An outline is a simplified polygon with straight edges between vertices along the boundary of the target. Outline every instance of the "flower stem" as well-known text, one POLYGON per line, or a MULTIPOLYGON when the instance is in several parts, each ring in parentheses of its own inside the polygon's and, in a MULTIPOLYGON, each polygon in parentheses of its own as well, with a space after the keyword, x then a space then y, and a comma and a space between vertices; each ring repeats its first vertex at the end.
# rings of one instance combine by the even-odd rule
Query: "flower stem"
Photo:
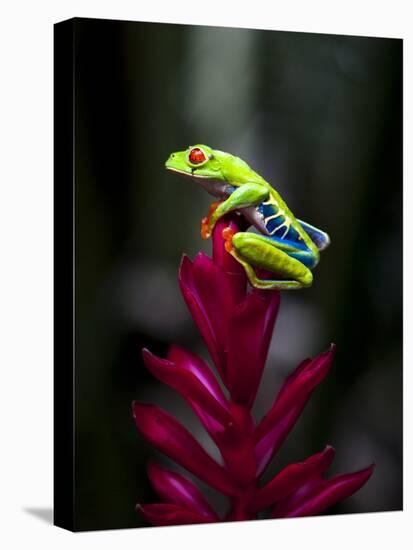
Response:
POLYGON ((241 489, 239 495, 232 500, 232 505, 229 513, 227 514, 226 519, 228 521, 241 521, 245 520, 256 519, 256 514, 251 514, 248 510, 248 506, 252 498, 256 491, 256 485, 255 481, 248 486, 241 489))

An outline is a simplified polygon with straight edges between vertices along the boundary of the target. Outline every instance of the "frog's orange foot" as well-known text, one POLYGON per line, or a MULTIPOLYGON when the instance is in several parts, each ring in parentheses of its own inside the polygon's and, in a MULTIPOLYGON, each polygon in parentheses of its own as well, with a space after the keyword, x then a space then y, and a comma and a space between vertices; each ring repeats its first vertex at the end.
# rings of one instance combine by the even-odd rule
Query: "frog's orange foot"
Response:
POLYGON ((218 207, 221 203, 223 201, 216 201, 210 204, 208 215, 207 218, 210 219, 213 214, 218 207))
POLYGON ((201 222, 201 235, 202 239, 206 239, 210 237, 211 233, 209 229, 209 219, 208 217, 204 217, 201 222))
POLYGON ((225 250, 229 253, 231 253, 234 249, 232 242, 233 237, 236 232, 232 229, 229 227, 225 227, 222 232, 222 236, 225 242, 224 244, 225 250))
POLYGON ((201 237, 204 239, 208 239, 211 235, 211 231, 210 226, 211 218, 213 215, 215 211, 221 203, 223 201, 218 201, 214 202, 210 205, 209 210, 207 216, 202 219, 201 224, 201 237))

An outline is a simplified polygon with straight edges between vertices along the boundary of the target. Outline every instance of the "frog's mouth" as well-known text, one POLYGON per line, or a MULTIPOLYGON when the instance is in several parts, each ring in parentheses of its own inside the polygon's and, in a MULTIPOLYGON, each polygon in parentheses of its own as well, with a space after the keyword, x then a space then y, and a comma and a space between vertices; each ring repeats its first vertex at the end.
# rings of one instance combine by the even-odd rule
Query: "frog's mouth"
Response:
POLYGON ((196 174, 193 172, 197 169, 194 168, 190 170, 192 171, 186 171, 182 170, 166 165, 166 169, 169 171, 188 177, 192 179, 208 179, 208 176, 198 175, 200 174, 196 174))

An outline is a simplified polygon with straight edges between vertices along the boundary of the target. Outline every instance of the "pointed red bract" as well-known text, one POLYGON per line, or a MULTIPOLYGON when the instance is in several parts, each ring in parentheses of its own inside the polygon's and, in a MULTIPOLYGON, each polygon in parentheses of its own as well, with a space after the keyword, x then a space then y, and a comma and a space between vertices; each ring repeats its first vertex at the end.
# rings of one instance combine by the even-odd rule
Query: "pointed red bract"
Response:
POLYGON ((234 310, 230 320, 230 329, 227 340, 227 383, 233 400, 250 408, 253 404, 264 367, 271 337, 280 302, 279 293, 273 293, 269 292, 265 295, 259 292, 251 292, 244 301, 239 304, 234 310))
POLYGON ((179 275, 179 280, 181 291, 188 308, 190 311, 195 323, 203 338, 213 361, 217 368, 223 378, 225 377, 225 362, 222 349, 218 346, 218 340, 212 322, 209 318, 194 283, 193 276, 193 265, 187 256, 184 256, 181 263, 179 275))
POLYGON ((177 367, 184 369, 193 374, 220 405, 227 410, 229 410, 229 404, 223 392, 212 371, 205 361, 200 357, 178 346, 173 345, 169 348, 168 355, 168 359, 177 365, 177 367))
POLYGON ((201 359, 183 350, 174 347, 169 354, 169 360, 161 359, 155 356, 145 349, 143 351, 143 356, 146 366, 159 380, 175 389, 194 406, 195 410, 203 410, 217 422, 221 425, 221 429, 232 421, 225 398, 207 366, 201 359))
POLYGON ((222 271, 206 254, 198 253, 193 263, 192 270, 193 283, 200 301, 213 328, 219 353, 223 353, 227 334, 228 323, 226 313, 228 306, 226 303, 232 296, 230 282, 222 271), (210 292, 212 287, 215 292, 210 292))
POLYGON ((241 279, 239 275, 226 272, 203 253, 199 253, 193 263, 184 255, 181 265, 179 278, 182 294, 208 348, 209 353, 224 381, 226 380, 226 344, 228 337, 228 332, 231 327, 231 316, 235 308, 245 297, 245 279, 241 279))
POLYGON ((272 517, 301 517, 315 515, 320 513, 338 502, 347 498, 362 487, 368 480, 371 476, 374 470, 374 464, 364 469, 354 473, 337 475, 327 480, 317 479, 308 487, 307 491, 303 492, 298 499, 288 502, 287 500, 287 505, 282 503, 274 509, 272 517))
POLYGON ((166 526, 205 523, 210 523, 216 521, 216 519, 212 517, 208 517, 187 509, 175 504, 163 503, 156 503, 154 504, 138 505, 137 508, 138 513, 149 523, 156 526, 166 526))
POLYGON ((329 467, 334 457, 335 453, 333 447, 327 446, 325 450, 310 457, 306 460, 302 462, 289 465, 279 473, 267 484, 257 492, 251 504, 250 510, 256 512, 272 506, 275 502, 286 497, 298 489, 307 482, 309 478, 320 475, 329 467))
POLYGON ((182 426, 170 415, 157 406, 133 402, 133 412, 137 428, 152 445, 204 481, 224 494, 231 495, 235 493, 236 489, 224 468, 214 461, 186 429, 182 426))
POLYGON ((263 472, 265 468, 288 434, 291 430, 315 388, 325 377, 331 367, 335 349, 333 345, 329 349, 312 360, 307 360, 301 363, 294 373, 288 378, 280 390, 270 410, 258 426, 254 435, 256 443, 256 453, 259 473, 263 472))
POLYGON ((214 511, 196 486, 186 478, 177 472, 173 472, 154 463, 148 466, 148 475, 153 487, 158 494, 164 501, 175 504, 196 512, 201 515, 205 516, 210 519, 218 519, 214 511))
POLYGON ((291 403, 296 403, 304 399, 307 400, 310 394, 315 388, 325 377, 331 367, 334 351, 333 345, 328 351, 321 354, 309 362, 304 366, 300 365, 300 370, 297 375, 289 379, 286 385, 282 387, 270 411, 263 419, 257 428, 255 436, 257 440, 264 436, 281 415, 291 407, 291 403))

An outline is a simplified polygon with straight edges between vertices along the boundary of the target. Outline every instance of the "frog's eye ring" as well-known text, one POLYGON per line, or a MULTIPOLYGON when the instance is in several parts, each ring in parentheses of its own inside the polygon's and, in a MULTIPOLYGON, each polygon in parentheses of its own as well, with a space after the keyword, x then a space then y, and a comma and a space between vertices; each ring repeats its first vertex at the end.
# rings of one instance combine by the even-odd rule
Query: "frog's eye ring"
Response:
POLYGON ((189 162, 193 165, 199 165, 205 163, 208 159, 203 150, 197 147, 193 147, 189 152, 188 157, 189 162))

